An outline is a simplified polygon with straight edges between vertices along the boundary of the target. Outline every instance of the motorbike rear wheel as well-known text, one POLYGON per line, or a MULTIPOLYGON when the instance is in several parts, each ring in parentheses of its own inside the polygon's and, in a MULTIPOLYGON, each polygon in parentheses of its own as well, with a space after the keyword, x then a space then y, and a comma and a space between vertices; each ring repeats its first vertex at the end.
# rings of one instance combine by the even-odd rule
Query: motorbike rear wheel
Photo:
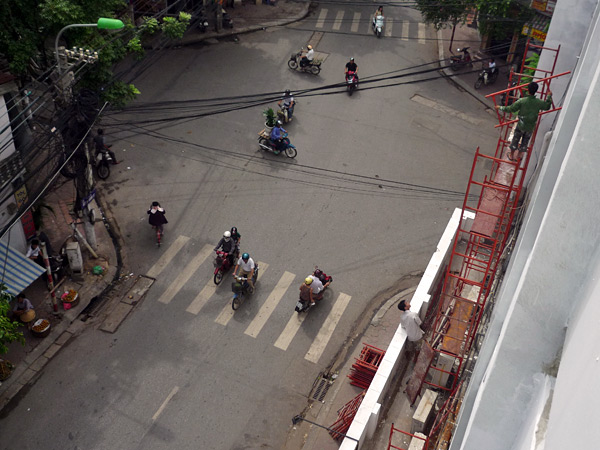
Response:
POLYGON ((319 74, 321 69, 320 66, 313 65, 311 68, 311 73, 315 75, 317 75, 319 74))
POLYGON ((214 278, 213 280, 215 284, 215 285, 219 285, 221 282, 223 278, 223 272, 220 270, 214 274, 214 278))
POLYGON ((291 69, 296 70, 298 68, 298 64, 296 60, 292 59, 291 58, 288 62, 288 65, 291 69))
POLYGON ((482 86, 483 82, 483 77, 479 77, 475 83, 474 85, 475 89, 479 89, 482 86))
POLYGON ((456 71, 459 69, 460 65, 460 63, 458 61, 454 60, 452 60, 450 64, 450 66, 451 70, 456 71))
POLYGON ((261 145, 261 149, 263 149, 262 145, 269 147, 269 144, 266 138, 261 137, 258 139, 259 145, 260 147, 261 145))
POLYGON ((287 157, 291 158, 295 158, 297 154, 297 150, 294 146, 290 145, 285 149, 285 153, 287 157))
POLYGON ((107 162, 101 162, 97 167, 96 172, 97 170, 98 177, 103 180, 106 180, 110 175, 110 168, 107 162))

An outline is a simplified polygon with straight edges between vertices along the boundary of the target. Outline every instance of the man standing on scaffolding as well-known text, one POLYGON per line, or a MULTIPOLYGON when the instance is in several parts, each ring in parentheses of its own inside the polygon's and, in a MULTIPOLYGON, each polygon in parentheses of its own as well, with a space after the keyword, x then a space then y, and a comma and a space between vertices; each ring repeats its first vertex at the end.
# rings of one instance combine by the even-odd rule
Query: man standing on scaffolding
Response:
POLYGON ((528 91, 529 95, 518 100, 510 106, 496 106, 496 109, 512 113, 518 113, 518 122, 513 134, 513 137, 510 146, 510 151, 507 158, 512 161, 519 161, 527 150, 530 138, 536 126, 539 113, 542 110, 549 110, 552 104, 552 94, 549 89, 546 100, 542 100, 535 97, 538 87, 538 83, 532 82, 528 86, 528 91), (518 159, 514 157, 518 148, 519 150, 518 159))

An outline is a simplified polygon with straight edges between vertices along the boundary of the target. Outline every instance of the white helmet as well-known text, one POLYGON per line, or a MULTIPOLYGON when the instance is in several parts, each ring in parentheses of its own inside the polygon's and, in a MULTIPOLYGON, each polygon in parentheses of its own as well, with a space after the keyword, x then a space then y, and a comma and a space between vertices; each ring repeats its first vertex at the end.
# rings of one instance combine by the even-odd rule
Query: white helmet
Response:
POLYGON ((226 231, 223 233, 223 237, 227 243, 230 240, 231 236, 231 235, 230 231, 226 231))

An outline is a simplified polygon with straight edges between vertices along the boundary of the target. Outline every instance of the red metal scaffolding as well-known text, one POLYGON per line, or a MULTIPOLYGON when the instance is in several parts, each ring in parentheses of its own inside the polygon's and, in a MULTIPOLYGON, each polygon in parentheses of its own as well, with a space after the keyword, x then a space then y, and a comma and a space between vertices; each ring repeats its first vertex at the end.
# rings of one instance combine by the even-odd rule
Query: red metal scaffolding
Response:
MULTIPOLYGON (((511 132, 518 119, 512 119, 509 113, 498 112, 500 134, 494 155, 490 156, 476 150, 462 209, 462 219, 455 235, 450 258, 429 336, 427 348, 433 349, 434 355, 422 353, 416 364, 429 364, 426 371, 414 371, 408 383, 416 388, 410 397, 413 403, 425 384, 449 393, 451 399, 440 412, 434 428, 437 434, 449 440, 454 424, 447 424, 448 417, 455 415, 460 407, 460 399, 456 398, 457 386, 461 380, 465 360, 468 356, 474 342, 495 275, 511 229, 539 124, 539 120, 531 137, 526 155, 522 161, 513 161, 508 159, 511 132), (472 212, 475 218, 472 223, 464 219, 465 212, 472 212), (487 173, 484 177, 476 178, 477 174, 487 173)), ((519 73, 511 72, 510 81, 516 80, 509 88, 489 95, 495 106, 500 104, 501 98, 507 105, 523 93, 532 78, 541 86, 538 92, 542 100, 547 98, 551 80, 569 73, 553 74, 560 49, 554 49, 533 45, 528 41, 524 55, 532 49, 554 52, 554 61, 550 70, 536 69, 544 78, 523 74, 527 67, 524 61, 519 73), (522 84, 523 77, 528 77, 527 82, 522 84)), ((554 107, 541 114, 547 114, 557 111, 561 107, 554 107)))

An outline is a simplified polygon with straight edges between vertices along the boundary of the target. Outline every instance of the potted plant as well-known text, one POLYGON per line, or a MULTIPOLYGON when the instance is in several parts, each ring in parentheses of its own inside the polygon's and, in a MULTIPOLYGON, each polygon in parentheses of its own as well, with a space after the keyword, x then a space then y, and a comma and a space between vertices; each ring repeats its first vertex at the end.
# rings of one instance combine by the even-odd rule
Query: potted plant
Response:
MULTIPOLYGON (((12 299, 12 295, 5 290, 4 285, 0 285, 0 355, 4 354, 8 352, 8 344, 15 341, 19 342, 24 345, 25 341, 23 334, 19 331, 18 332, 19 323, 11 320, 8 316, 10 309, 10 299, 12 299)), ((0 381, 3 381, 9 377, 15 367, 8 361, 0 358, 0 381)))
POLYGON ((263 113, 266 119, 265 126, 266 127, 268 132, 270 132, 275 125, 276 123, 276 116, 274 110, 271 108, 267 108, 263 113))

